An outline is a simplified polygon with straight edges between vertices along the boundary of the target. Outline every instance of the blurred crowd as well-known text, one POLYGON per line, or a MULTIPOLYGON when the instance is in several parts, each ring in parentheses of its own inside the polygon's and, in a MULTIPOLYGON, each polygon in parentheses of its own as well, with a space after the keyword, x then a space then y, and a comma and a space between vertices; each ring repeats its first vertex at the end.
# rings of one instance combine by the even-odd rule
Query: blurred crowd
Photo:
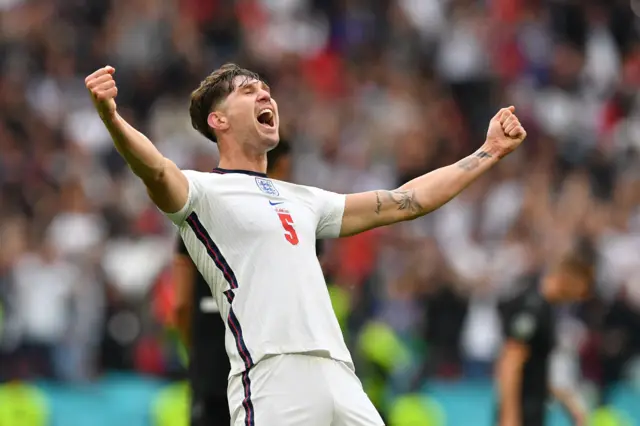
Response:
POLYGON ((190 128, 187 97, 203 77, 224 62, 233 61, 262 73, 280 106, 282 133, 293 146, 293 181, 343 193, 393 187, 472 153, 483 142, 487 124, 499 107, 513 104, 529 135, 523 147, 447 205, 422 219, 327 244, 323 260, 328 280, 349 293, 348 329, 351 337, 369 320, 380 320, 405 340, 418 342, 419 378, 489 377, 501 338, 496 306, 531 280, 579 237, 588 239, 600 252, 594 300, 562 311, 555 379, 575 384, 586 379, 602 388, 640 372, 633 364, 640 351, 640 19, 629 0, 135 0, 85 1, 63 0, 0 0, 0 379, 42 377, 74 381, 88 380, 107 370, 131 370, 167 376, 178 372, 174 347, 166 338, 166 268, 174 250, 175 231, 150 203, 143 188, 115 152, 84 87, 84 77, 106 63, 116 68, 119 112, 154 141, 160 150, 183 168, 206 170, 216 165, 217 148, 190 128))

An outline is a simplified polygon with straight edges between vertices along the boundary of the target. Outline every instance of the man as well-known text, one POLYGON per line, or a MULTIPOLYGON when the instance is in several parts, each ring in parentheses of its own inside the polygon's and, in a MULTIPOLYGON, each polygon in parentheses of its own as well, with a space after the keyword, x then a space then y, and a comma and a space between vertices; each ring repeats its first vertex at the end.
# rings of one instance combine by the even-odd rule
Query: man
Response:
POLYGON ((545 424, 547 399, 550 393, 563 404, 577 425, 586 425, 585 415, 580 405, 570 392, 550 386, 548 381, 549 359, 554 347, 555 327, 553 312, 553 305, 583 300, 589 294, 593 277, 593 255, 585 248, 579 247, 564 256, 556 266, 552 268, 543 276, 538 285, 535 283, 502 307, 503 324, 506 340, 496 368, 499 405, 498 415, 499 419, 498 426, 541 426, 545 424))
MULTIPOLYGON (((183 343, 189 352, 189 381, 191 389, 191 426, 229 426, 230 419, 227 395, 227 383, 230 367, 225 348, 225 325, 221 320, 217 304, 205 279, 198 271, 190 257, 184 242, 180 239, 173 263, 173 270, 176 299, 174 310, 174 316, 178 332, 183 343)), ((291 167, 290 162, 290 145, 285 141, 281 141, 278 146, 269 152, 267 174, 274 179, 286 181, 290 180, 291 167)))
POLYGON ((353 235, 374 228, 420 217, 446 203, 502 158, 518 147, 527 135, 511 108, 502 109, 490 122, 486 140, 480 149, 465 159, 413 180, 393 191, 383 190, 345 195, 270 179, 266 177, 267 152, 277 146, 279 139, 278 107, 267 86, 256 74, 232 64, 228 64, 210 74, 192 94, 190 110, 193 127, 219 145, 220 165, 210 173, 181 170, 157 150, 151 141, 128 124, 116 111, 114 69, 108 66, 93 72, 85 81, 100 116, 121 155, 144 184, 151 199, 177 226, 190 255, 210 286, 227 327, 226 346, 231 365, 228 394, 233 425, 377 426, 384 424, 364 392, 356 375, 337 320, 333 312, 324 277, 315 253, 315 239, 353 235))

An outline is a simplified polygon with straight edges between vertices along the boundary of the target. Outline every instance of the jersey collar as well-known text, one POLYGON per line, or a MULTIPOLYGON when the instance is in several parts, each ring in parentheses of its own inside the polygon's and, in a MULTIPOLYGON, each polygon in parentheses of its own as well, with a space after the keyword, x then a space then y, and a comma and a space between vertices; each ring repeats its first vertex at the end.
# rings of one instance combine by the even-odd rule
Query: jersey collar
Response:
POLYGON ((217 167, 212 170, 213 173, 222 174, 243 174, 253 176, 266 178, 267 177, 266 173, 257 172, 253 171, 236 169, 225 169, 217 167))

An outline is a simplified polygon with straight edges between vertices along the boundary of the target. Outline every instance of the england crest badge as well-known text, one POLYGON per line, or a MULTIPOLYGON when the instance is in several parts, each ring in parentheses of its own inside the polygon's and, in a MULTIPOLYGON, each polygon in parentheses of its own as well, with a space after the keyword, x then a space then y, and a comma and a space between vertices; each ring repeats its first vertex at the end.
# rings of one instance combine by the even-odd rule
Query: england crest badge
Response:
POLYGON ((258 187, 263 193, 274 196, 279 196, 279 193, 272 181, 268 179, 259 177, 256 177, 255 180, 258 187))

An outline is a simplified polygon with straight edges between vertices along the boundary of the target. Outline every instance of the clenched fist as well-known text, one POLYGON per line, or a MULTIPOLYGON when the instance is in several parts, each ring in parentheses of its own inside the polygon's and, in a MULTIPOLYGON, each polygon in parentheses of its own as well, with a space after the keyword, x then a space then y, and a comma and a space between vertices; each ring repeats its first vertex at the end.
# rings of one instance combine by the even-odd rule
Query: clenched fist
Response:
POLYGON ((516 108, 512 106, 510 107, 501 109, 491 120, 489 126, 487 134, 487 143, 498 153, 500 158, 505 156, 517 148, 522 142, 526 138, 527 134, 514 113, 516 108))
POLYGON ((102 119, 110 117, 116 112, 116 104, 114 99, 117 95, 118 90, 113 76, 115 69, 109 65, 94 72, 85 79, 85 84, 90 93, 97 111, 102 119))

